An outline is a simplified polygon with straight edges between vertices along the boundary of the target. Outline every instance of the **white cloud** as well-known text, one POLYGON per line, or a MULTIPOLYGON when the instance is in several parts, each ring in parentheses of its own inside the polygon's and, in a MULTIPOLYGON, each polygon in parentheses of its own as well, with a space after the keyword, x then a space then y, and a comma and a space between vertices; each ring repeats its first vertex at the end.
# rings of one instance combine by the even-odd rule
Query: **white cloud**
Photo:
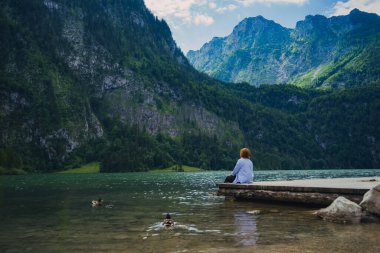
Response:
POLYGON ((216 9, 216 12, 221 13, 223 13, 227 11, 232 11, 236 9, 237 7, 237 6, 233 4, 229 4, 229 5, 222 7, 216 9))
POLYGON ((339 1, 337 2, 333 8, 332 12, 330 14, 331 16, 346 15, 352 10, 356 8, 362 11, 366 11, 367 12, 380 14, 380 1, 378 0, 348 0, 347 2, 339 1))
MULTIPOLYGON (((210 25, 215 21, 211 17, 198 13, 194 12, 194 7, 205 6, 208 4, 209 0, 179 0, 181 1, 175 0, 145 0, 146 5, 153 13, 159 17, 164 18, 169 20, 173 18, 178 18, 185 23, 192 24, 190 23, 197 24, 201 24, 210 25)), ((211 5, 214 2, 210 2, 211 5)))
POLYGON ((197 14, 196 16, 195 14, 194 20, 194 24, 199 25, 203 24, 204 25, 208 26, 214 23, 214 19, 211 17, 207 15, 201 14, 197 14))
POLYGON ((214 9, 217 8, 217 4, 214 2, 210 2, 208 5, 210 9, 214 9))
POLYGON ((209 26, 215 22, 210 12, 212 10, 221 14, 230 11, 232 11, 238 8, 237 2, 238 3, 244 6, 249 6, 256 3, 269 4, 296 4, 301 5, 310 0, 228 0, 229 4, 226 4, 226 0, 222 1, 212 0, 144 0, 147 7, 158 17, 166 19, 171 25, 181 26, 185 24, 188 25, 192 24, 209 26), (219 6, 224 2, 224 6, 219 6))
POLYGON ((307 0, 234 0, 234 1, 244 5, 245 6, 249 6, 257 3, 268 4, 291 4, 302 5, 309 1, 307 0))

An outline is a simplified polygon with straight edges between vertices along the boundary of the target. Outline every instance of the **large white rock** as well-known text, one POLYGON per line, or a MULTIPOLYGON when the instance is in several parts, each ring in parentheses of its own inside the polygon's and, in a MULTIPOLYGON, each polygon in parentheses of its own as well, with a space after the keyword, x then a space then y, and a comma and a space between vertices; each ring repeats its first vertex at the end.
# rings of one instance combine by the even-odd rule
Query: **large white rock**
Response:
POLYGON ((343 197, 337 197, 331 205, 326 208, 321 209, 314 214, 322 218, 327 221, 342 223, 360 223, 361 218, 362 214, 362 207, 357 204, 343 197))
POLYGON ((372 214, 374 214, 380 216, 380 184, 370 190, 366 193, 365 194, 362 201, 361 201, 360 205, 363 209, 372 214))

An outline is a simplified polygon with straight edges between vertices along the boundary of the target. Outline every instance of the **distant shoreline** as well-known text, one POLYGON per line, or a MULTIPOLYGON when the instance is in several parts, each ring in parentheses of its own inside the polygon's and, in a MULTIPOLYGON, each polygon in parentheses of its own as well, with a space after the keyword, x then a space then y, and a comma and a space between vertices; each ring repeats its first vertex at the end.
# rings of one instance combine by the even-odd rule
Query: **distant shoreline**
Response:
MULTIPOLYGON (((50 172, 45 172, 47 173, 37 171, 33 172, 29 172, 23 169, 16 168, 8 169, 0 167, 0 175, 17 175, 50 174, 54 173, 59 174, 95 174, 100 173, 100 162, 90 162, 92 163, 85 164, 77 168, 67 169, 62 171, 50 172)), ((224 171, 229 171, 233 169, 221 170, 207 170, 195 167, 184 165, 180 166, 178 165, 174 165, 167 168, 161 169, 154 168, 143 172, 154 173, 182 172, 201 172, 224 171)), ((323 168, 321 169, 299 169, 279 170, 255 169, 255 171, 300 171, 313 171, 318 170, 322 171, 337 170, 371 170, 380 170, 380 168, 357 169, 331 168, 323 168)), ((131 173, 129 170, 124 172, 113 172, 116 173, 131 173)))

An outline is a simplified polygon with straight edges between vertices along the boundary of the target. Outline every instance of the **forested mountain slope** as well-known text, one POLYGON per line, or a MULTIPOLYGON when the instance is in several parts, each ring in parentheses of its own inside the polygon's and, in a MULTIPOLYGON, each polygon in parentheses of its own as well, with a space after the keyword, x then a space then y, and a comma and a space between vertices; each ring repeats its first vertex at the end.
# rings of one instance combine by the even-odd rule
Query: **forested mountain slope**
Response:
POLYGON ((280 25, 261 16, 245 19, 238 24, 229 36, 221 38, 215 38, 204 45, 199 51, 191 51, 186 55, 195 68, 223 81, 238 82, 247 82, 253 85, 286 83, 304 87, 330 88, 337 89, 366 85, 378 85, 380 81, 380 18, 377 14, 366 13, 355 9, 349 15, 327 18, 320 15, 308 16, 302 21, 297 22, 295 29, 284 28, 280 25))
POLYGON ((175 164, 183 164, 210 169, 231 169, 241 146, 250 146, 254 151, 254 160, 258 168, 267 169, 365 167, 378 167, 380 151, 379 142, 379 91, 375 86, 353 92, 325 92, 302 89, 291 86, 276 86, 257 88, 244 84, 234 85, 222 83, 194 70, 177 47, 165 22, 154 17, 146 8, 142 0, 83 0, 79 1, 49 0, 4 0, 0 5, 0 149, 0 168, 23 168, 29 171, 54 171, 77 166, 86 162, 101 161, 102 171, 142 171, 152 168, 166 167, 175 164), (356 152, 358 143, 361 151, 368 155, 349 162, 356 152), (344 118, 344 124, 334 119, 337 113, 344 118), (338 156, 329 153, 344 145, 338 156), (359 162, 361 158, 366 159, 366 163, 359 162), (325 121, 328 116, 334 121, 325 121))

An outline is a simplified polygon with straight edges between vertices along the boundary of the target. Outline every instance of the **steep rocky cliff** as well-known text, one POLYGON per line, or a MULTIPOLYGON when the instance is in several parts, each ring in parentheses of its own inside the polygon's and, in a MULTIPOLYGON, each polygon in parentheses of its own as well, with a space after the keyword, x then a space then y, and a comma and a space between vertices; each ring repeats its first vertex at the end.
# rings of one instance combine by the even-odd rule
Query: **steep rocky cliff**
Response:
POLYGON ((380 80, 379 60, 380 56, 380 17, 375 14, 366 13, 355 9, 349 15, 327 18, 320 15, 308 16, 302 21, 297 22, 295 29, 287 29, 272 21, 267 20, 261 16, 245 19, 237 25, 229 36, 222 38, 215 38, 197 51, 190 51, 187 56, 192 65, 197 69, 223 81, 238 82, 247 82, 255 86, 263 84, 288 83, 304 87, 340 88, 357 86, 378 84, 380 80))
POLYGON ((91 140, 104 137, 103 121, 108 118, 116 118, 128 125, 137 125, 151 134, 163 133, 176 138, 189 129, 199 129, 207 134, 223 136, 226 128, 240 136, 237 124, 222 119, 203 107, 197 99, 187 99, 188 80, 172 80, 171 75, 180 77, 181 72, 191 68, 172 38, 170 30, 165 22, 154 17, 145 7, 141 0, 106 1, 73 1, 53 0, 15 1, 11 0, 1 3, 1 72, 0 106, 1 110, 1 130, 0 143, 5 147, 10 147, 20 153, 24 164, 39 167, 61 166, 72 151, 91 140), (34 159, 37 154, 41 159, 34 159))

